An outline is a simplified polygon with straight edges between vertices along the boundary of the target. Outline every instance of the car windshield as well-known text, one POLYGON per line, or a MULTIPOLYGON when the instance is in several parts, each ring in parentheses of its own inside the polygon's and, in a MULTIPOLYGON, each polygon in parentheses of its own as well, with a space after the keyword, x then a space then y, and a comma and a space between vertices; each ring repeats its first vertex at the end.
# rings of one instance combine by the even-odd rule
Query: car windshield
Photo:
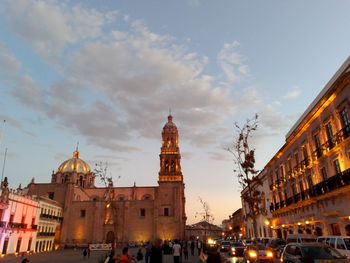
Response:
POLYGON ((223 245, 230 245, 230 242, 228 241, 224 241, 220 244, 223 245))
POLYGON ((255 247, 259 250, 264 250, 265 249, 265 245, 261 244, 257 244, 255 247))
POLYGON ((232 246, 239 247, 244 245, 241 243, 236 243, 238 242, 234 243, 233 242, 232 246))
POLYGON ((342 239, 344 240, 346 247, 347 250, 350 250, 350 238, 346 238, 342 239))
POLYGON ((342 259, 347 258, 341 254, 336 250, 330 247, 324 246, 304 246, 306 247, 301 247, 302 251, 303 251, 304 257, 310 257, 313 259, 342 259))
POLYGON ((314 238, 301 238, 302 242, 305 243, 316 242, 316 239, 314 238))

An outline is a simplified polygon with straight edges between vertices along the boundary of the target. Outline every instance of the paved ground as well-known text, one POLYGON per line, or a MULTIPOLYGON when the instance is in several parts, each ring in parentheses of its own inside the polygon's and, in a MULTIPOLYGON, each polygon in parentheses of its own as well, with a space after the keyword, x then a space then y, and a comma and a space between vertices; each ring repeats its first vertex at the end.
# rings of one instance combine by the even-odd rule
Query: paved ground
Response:
MULTIPOLYGON (((83 250, 79 249, 75 250, 71 249, 66 249, 68 250, 63 250, 51 252, 35 254, 28 256, 30 263, 75 263, 79 262, 86 263, 96 263, 101 262, 102 258, 104 258, 107 252, 105 251, 92 251, 90 257, 85 259, 83 257, 83 250)), ((0 262, 15 263, 20 263, 22 259, 21 257, 8 256, 4 258, 0 258, 0 262)), ((198 256, 196 252, 194 256, 189 255, 189 259, 187 261, 183 260, 182 263, 196 263, 198 260, 198 256)), ((225 262, 240 263, 243 261, 238 261, 237 258, 232 258, 225 262)), ((138 249, 130 249, 129 252, 130 255, 136 255, 138 249)), ((173 263, 172 257, 163 260, 163 263, 173 263)), ((117 250, 117 254, 121 254, 121 250, 117 250)))

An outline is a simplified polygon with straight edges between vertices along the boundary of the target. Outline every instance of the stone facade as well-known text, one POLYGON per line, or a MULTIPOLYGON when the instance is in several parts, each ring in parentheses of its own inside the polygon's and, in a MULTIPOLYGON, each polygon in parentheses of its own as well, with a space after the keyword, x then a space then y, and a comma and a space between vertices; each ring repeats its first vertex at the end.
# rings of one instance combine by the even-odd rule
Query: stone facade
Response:
POLYGON ((137 186, 127 187, 114 187, 111 179, 106 187, 95 187, 95 175, 91 170, 88 164, 79 158, 78 148, 73 154, 73 158, 66 161, 60 165, 58 171, 53 173, 51 183, 32 183, 28 185, 28 194, 48 197, 62 204, 63 210, 63 219, 60 240, 61 245, 85 245, 89 243, 103 243, 124 244, 129 241, 142 242, 159 238, 166 239, 184 238, 186 218, 185 211, 185 198, 183 177, 180 164, 181 157, 179 147, 178 131, 169 114, 168 121, 163 128, 162 135, 162 143, 160 155, 160 169, 158 177, 158 186, 148 187, 137 186))

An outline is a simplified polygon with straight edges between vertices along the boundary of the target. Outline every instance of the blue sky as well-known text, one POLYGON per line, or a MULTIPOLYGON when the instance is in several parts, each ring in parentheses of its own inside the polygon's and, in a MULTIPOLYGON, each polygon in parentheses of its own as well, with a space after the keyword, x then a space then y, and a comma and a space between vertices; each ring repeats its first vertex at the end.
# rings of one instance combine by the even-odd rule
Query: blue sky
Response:
POLYGON ((175 1, 51 1, 11 0, 3 2, 0 8, 0 118, 7 121, 0 128, 1 135, 0 148, 2 166, 5 148, 9 150, 4 172, 13 188, 25 185, 34 177, 36 182, 49 182, 52 172, 65 160, 71 157, 78 140, 81 157, 93 167, 95 163, 101 161, 109 163, 109 173, 114 177, 116 186, 157 185, 161 133, 170 107, 180 134, 180 145, 186 192, 188 224, 196 222, 195 214, 202 212, 198 196, 208 202, 217 224, 240 207, 240 195, 231 155, 225 150, 234 139, 233 122, 241 122, 258 112, 260 123, 254 141, 257 152, 257 167, 261 169, 284 143, 284 136, 349 55, 350 37, 348 33, 350 1, 203 1, 199 0, 175 1))

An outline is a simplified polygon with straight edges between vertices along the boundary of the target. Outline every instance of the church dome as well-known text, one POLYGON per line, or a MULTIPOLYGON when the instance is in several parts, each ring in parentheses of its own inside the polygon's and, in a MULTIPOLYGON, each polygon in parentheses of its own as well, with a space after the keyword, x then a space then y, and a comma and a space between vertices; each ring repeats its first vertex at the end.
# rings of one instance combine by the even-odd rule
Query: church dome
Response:
POLYGON ((67 160, 62 163, 58 168, 58 172, 61 173, 73 173, 73 172, 77 173, 81 173, 86 174, 91 172, 90 166, 84 161, 79 158, 79 152, 77 148, 73 153, 73 158, 67 160))

